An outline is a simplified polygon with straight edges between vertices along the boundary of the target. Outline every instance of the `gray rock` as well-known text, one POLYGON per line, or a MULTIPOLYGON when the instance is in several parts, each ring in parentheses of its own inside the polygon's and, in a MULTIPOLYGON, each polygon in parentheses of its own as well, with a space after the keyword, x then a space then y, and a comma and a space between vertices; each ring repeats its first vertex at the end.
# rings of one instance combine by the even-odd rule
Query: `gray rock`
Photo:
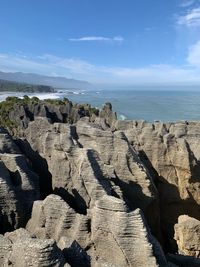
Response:
MULTIPOLYGON (((68 107, 56 107, 44 104, 42 108, 34 107, 34 121, 29 120, 23 135, 25 139, 17 142, 18 147, 4 130, 0 130, 1 172, 0 202, 1 212, 0 223, 11 226, 8 230, 22 226, 28 216, 23 217, 19 210, 28 210, 29 217, 33 201, 38 199, 39 185, 44 200, 34 201, 31 218, 26 227, 31 234, 19 232, 7 234, 3 238, 17 244, 19 237, 31 241, 34 235, 40 247, 44 239, 54 239, 70 266, 114 267, 137 266, 175 266, 184 263, 184 259, 180 255, 172 256, 167 261, 159 243, 152 233, 162 242, 161 230, 164 235, 164 245, 167 250, 176 251, 176 243, 174 239, 174 226, 179 215, 186 214, 197 219, 190 218, 180 222, 175 227, 175 238, 182 254, 199 257, 198 223, 200 218, 199 207, 199 199, 200 152, 199 141, 200 123, 196 122, 160 123, 162 122, 147 123, 143 121, 117 121, 111 107, 108 103, 100 113, 99 117, 94 114, 90 116, 90 106, 75 105, 68 107), (30 161, 35 171, 40 177, 38 184, 38 177, 29 169, 26 158, 30 161), (52 123, 56 121, 64 121, 77 122, 74 124, 52 123), (42 161, 40 170, 35 168, 42 161), (22 156, 20 149, 24 152, 27 157, 22 156)), ((185 258, 185 262, 197 264, 197 260, 185 258)), ((14 252, 13 261, 18 267, 18 258, 14 252)), ((4 263, 5 257, 2 251, 2 258, 4 263)), ((26 248, 21 247, 21 251, 26 248)))
POLYGON ((98 125, 81 120, 74 126, 56 123, 52 125, 45 119, 40 118, 30 123, 25 133, 27 140, 31 145, 33 150, 38 151, 41 157, 46 159, 48 165, 48 169, 52 176, 52 186, 55 193, 58 194, 74 208, 79 213, 86 214, 88 208, 94 206, 94 202, 105 195, 112 195, 125 200, 130 209, 141 208, 145 214, 153 232, 159 236, 159 229, 158 194, 152 178, 147 169, 138 156, 137 152, 131 146, 123 132, 119 131, 113 133, 109 130, 105 131, 98 125))
POLYGON ((147 263, 152 264, 149 266, 167 266, 167 262, 160 246, 150 233, 141 211, 137 210, 129 212, 127 206, 123 200, 105 194, 102 198, 94 203, 90 208, 87 215, 82 215, 78 214, 65 203, 59 196, 53 195, 48 196, 44 201, 35 201, 33 209, 32 216, 26 227, 30 233, 35 235, 39 238, 54 238, 58 243, 59 248, 62 250, 68 262, 73 266, 105 266, 115 266, 120 267, 131 266, 147 266, 147 263))
POLYGON ((41 266, 42 267, 48 266, 63 267, 65 263, 64 257, 61 252, 56 245, 55 241, 51 239, 43 239, 31 238, 30 234, 24 230, 17 230, 17 231, 7 234, 7 238, 9 238, 12 242, 12 250, 8 258, 7 254, 6 257, 9 260, 9 266, 18 267, 25 267, 30 266, 37 267, 41 266))
POLYGON ((179 216, 183 214, 187 214, 192 217, 200 219, 200 212, 198 207, 200 202, 199 194, 200 180, 199 182, 200 170, 200 166, 199 162, 200 158, 200 147, 199 143, 200 133, 200 122, 191 122, 163 123, 160 122, 150 123, 139 121, 132 124, 126 121, 122 123, 118 121, 115 125, 115 130, 121 130, 122 128, 130 143, 138 152, 141 159, 148 169, 154 178, 160 195, 161 219, 161 225, 165 238, 165 243, 168 249, 175 252, 176 250, 176 245, 173 238, 174 234, 174 226, 177 221, 179 216))
POLYGON ((0 266, 5 267, 9 265, 9 260, 12 250, 12 242, 8 239, 2 235, 0 235, 0 266))
POLYGON ((58 242, 62 236, 68 237, 69 242, 76 240, 85 248, 88 244, 87 237, 88 233, 88 229, 89 219, 88 217, 77 213, 71 208, 69 206, 62 198, 56 195, 49 195, 45 200, 41 201, 35 201, 33 207, 32 216, 28 223, 26 227, 29 232, 35 235, 39 238, 53 238, 58 242))
POLYGON ((105 125, 106 123, 107 127, 111 127, 112 129, 112 125, 116 122, 117 118, 117 114, 116 113, 112 111, 112 107, 111 103, 105 103, 105 104, 100 112, 99 117, 105 119, 105 125))
POLYGON ((200 221, 194 218, 192 218, 186 215, 179 216, 178 221, 178 222, 175 226, 175 237, 174 237, 177 242, 178 247, 179 251, 180 254, 188 256, 196 257, 200 258, 200 221))
POLYGON ((155 258, 153 250, 153 243, 150 243, 150 237, 151 235, 147 228, 141 211, 138 209, 132 212, 128 212, 123 201, 110 196, 104 196, 101 200, 97 201, 96 206, 93 211, 91 224, 92 234, 91 236, 94 247, 92 260, 96 261, 93 266, 114 266, 118 267, 133 266, 167 266, 167 262, 161 248, 156 247, 157 253, 161 256, 155 258))
POLYGON ((26 129, 31 121, 34 121, 37 117, 41 117, 46 118, 52 123, 59 122, 66 123, 75 123, 83 117, 87 117, 90 121, 94 122, 98 118, 104 120, 106 128, 110 128, 117 118, 116 113, 112 111, 112 107, 110 103, 106 103, 100 113, 98 109, 92 107, 88 104, 72 104, 72 102, 67 99, 62 100, 54 100, 48 99, 44 100, 34 99, 27 97, 25 99, 15 98, 17 99, 8 98, 4 103, 7 110, 5 116, 2 121, 6 127, 8 127, 10 132, 14 135, 19 136, 23 136, 24 129, 26 129))
POLYGON ((12 230, 25 226, 30 216, 33 202, 40 197, 39 182, 39 178, 35 173, 31 171, 30 167, 27 162, 26 158, 21 153, 19 149, 8 134, 0 133, 0 199, 0 229, 1 233, 12 230))

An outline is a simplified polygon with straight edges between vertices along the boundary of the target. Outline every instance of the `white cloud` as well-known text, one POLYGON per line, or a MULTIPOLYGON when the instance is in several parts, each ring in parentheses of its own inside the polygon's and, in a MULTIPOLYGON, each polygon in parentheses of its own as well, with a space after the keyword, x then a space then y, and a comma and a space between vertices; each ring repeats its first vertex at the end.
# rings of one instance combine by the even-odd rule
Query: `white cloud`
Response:
POLYGON ((62 58, 55 56, 46 54, 46 55, 43 56, 43 60, 49 64, 53 67, 56 67, 65 69, 73 73, 81 73, 83 74, 89 71, 92 71, 93 67, 93 65, 87 62, 80 59, 72 58, 62 58))
POLYGON ((193 82, 200 83, 200 60, 195 60, 196 58, 200 59, 200 42, 192 47, 189 52, 188 59, 190 66, 185 66, 179 67, 168 65, 152 65, 141 68, 128 68, 115 66, 111 67, 96 65, 90 63, 76 58, 63 58, 52 55, 45 55, 34 57, 26 57, 18 55, 4 54, 0 54, 0 70, 9 71, 14 71, 31 72, 46 75, 55 75, 78 79, 87 80, 91 82, 118 83, 128 84, 139 83, 141 84, 146 83, 156 83, 193 82))
POLYGON ((198 41, 198 42, 190 47, 189 50, 188 56, 187 60, 190 65, 195 66, 200 68, 200 41, 198 41))
POLYGON ((86 37, 74 38, 70 38, 69 41, 76 42, 94 42, 92 41, 99 42, 123 42, 124 40, 124 38, 120 36, 116 36, 111 38, 111 37, 95 36, 84 36, 86 37))
POLYGON ((92 65, 82 60, 73 58, 61 58, 56 56, 50 55, 45 55, 33 57, 25 57, 20 55, 14 54, 16 55, 8 54, 0 54, 0 69, 4 69, 4 70, 30 72, 40 73, 45 75, 49 75, 51 73, 58 73, 58 75, 61 75, 66 76, 66 75, 70 76, 75 73, 76 74, 84 74, 88 72, 91 72, 93 67, 92 65))
POLYGON ((131 82, 142 83, 162 83, 185 82, 200 82, 200 78, 198 70, 188 67, 179 67, 168 65, 161 64, 159 65, 152 65, 142 68, 106 68, 105 71, 106 72, 110 73, 113 78, 114 76, 116 80, 121 81, 119 80, 125 81, 131 83, 131 82))
POLYGON ((182 26, 193 27, 200 26, 200 7, 196 8, 194 8, 190 10, 188 10, 186 14, 183 15, 178 17, 177 22, 177 24, 182 26))

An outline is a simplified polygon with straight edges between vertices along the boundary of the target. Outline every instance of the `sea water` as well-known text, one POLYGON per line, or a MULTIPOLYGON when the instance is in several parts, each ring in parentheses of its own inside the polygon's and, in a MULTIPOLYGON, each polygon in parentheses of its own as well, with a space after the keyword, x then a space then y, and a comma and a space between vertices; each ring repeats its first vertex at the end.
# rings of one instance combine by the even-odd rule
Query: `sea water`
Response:
POLYGON ((74 102, 80 103, 88 103, 100 109, 104 103, 108 102, 112 103, 113 110, 117 112, 119 119, 131 119, 151 121, 159 120, 165 122, 169 121, 190 120, 200 120, 200 91, 162 91, 158 90, 154 91, 144 90, 102 90, 100 91, 84 92, 84 94, 65 96, 74 102))
MULTIPOLYGON (((108 102, 112 103, 113 110, 117 112, 119 119, 128 119, 152 121, 159 120, 165 122, 169 121, 190 120, 200 120, 200 91, 191 89, 185 90, 130 90, 123 89, 113 90, 104 89, 98 90, 83 90, 69 91, 63 90, 59 92, 46 94, 27 94, 30 96, 36 96, 42 99, 49 98, 54 99, 61 99, 65 97, 75 103, 88 103, 97 108, 101 109, 104 103, 108 102)), ((15 95, 12 93, 0 93, 0 100, 4 100, 8 96, 15 95)), ((16 96, 21 97, 27 93, 20 93, 16 96)))

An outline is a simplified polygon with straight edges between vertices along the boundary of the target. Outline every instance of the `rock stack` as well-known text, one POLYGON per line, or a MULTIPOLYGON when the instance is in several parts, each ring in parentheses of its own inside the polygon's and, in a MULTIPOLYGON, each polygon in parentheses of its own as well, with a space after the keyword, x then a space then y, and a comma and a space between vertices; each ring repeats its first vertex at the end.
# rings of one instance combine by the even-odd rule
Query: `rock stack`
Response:
MULTIPOLYGON (((63 120, 56 109, 60 111, 60 107, 48 107, 48 112, 38 108, 38 113, 34 112, 34 116, 20 127, 13 138, 4 128, 0 130, 0 266, 26 267, 53 266, 92 267, 145 267, 200 266, 200 246, 199 233, 200 229, 199 192, 200 158, 199 139, 200 122, 183 122, 163 124, 159 122, 149 123, 142 121, 117 121, 110 104, 106 104, 104 108, 97 114, 91 116, 82 110, 71 122, 63 120), (56 117, 52 118, 50 114, 57 113, 56 117)), ((62 114, 72 114, 72 106, 66 106, 62 114)))

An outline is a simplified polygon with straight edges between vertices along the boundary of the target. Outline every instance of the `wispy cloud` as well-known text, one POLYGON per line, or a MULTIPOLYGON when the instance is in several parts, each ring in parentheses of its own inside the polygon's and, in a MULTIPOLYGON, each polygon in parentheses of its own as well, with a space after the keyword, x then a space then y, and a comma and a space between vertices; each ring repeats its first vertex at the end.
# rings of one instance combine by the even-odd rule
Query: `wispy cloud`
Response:
POLYGON ((200 68, 200 41, 199 41, 193 45, 189 48, 189 51, 187 59, 188 63, 193 66, 200 68))
POLYGON ((194 27, 200 26, 200 7, 196 8, 195 8, 188 10, 186 14, 182 15, 177 18, 177 24, 181 26, 194 27))
POLYGON ((159 65, 153 65, 147 66, 143 68, 115 68, 117 67, 110 68, 106 68, 106 70, 105 71, 110 73, 113 78, 114 76, 116 81, 125 81, 128 83, 135 83, 133 82, 140 83, 159 83, 188 82, 200 82, 200 78, 198 75, 198 71, 195 69, 186 66, 178 67, 169 65, 161 64, 159 65))
POLYGON ((30 57, 22 55, 14 54, 0 54, 0 68, 9 71, 13 71, 34 72, 48 75, 51 73, 58 73, 58 75, 67 76, 71 77, 74 73, 77 75, 81 74, 83 75, 88 73, 92 71, 93 65, 90 64, 82 60, 74 58, 63 58, 52 55, 47 54, 42 56, 30 57))
POLYGON ((87 80, 91 82, 104 82, 129 84, 138 83, 157 83, 189 82, 200 83, 200 41, 197 44, 190 48, 187 60, 190 65, 177 67, 178 66, 166 65, 154 65, 144 66, 143 68, 121 67, 115 66, 111 67, 91 64, 80 59, 72 58, 64 58, 51 55, 44 55, 32 57, 8 54, 0 54, 0 70, 9 71, 16 71, 31 72, 48 75, 61 76, 71 78, 87 80))
POLYGON ((77 58, 63 58, 52 55, 46 54, 47 55, 43 55, 41 58, 45 64, 49 64, 52 67, 64 69, 70 71, 71 73, 84 74, 93 70, 93 65, 87 62, 77 58))
POLYGON ((125 39, 121 36, 110 37, 96 36, 83 36, 85 37, 75 38, 70 38, 69 41, 74 42, 123 42, 124 40, 125 39))

